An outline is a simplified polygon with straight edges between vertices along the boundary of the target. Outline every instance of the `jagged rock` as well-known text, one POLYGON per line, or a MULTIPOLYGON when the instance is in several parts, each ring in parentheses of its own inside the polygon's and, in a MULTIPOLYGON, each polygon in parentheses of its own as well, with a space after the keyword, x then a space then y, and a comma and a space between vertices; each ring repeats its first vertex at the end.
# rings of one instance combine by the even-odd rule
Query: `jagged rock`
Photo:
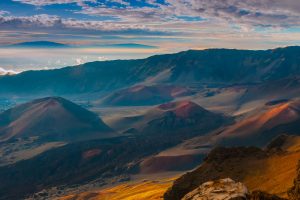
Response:
POLYGON ((287 140, 291 139, 292 136, 291 136, 284 134, 282 135, 281 135, 275 138, 267 145, 266 150, 268 151, 275 152, 282 151, 282 147, 287 141, 287 140))
MULTIPOLYGON (((255 191, 250 194, 247 188, 244 184, 240 182, 236 182, 229 178, 225 178, 227 179, 222 179, 215 181, 211 181, 204 183, 197 188, 185 195, 181 200, 287 200, 274 195, 270 194, 260 191, 255 191)), ((299 200, 299 197, 295 197, 295 198, 291 200, 299 200)))
POLYGON ((246 158, 253 159, 262 159, 267 157, 267 153, 259 148, 253 147, 235 147, 229 148, 221 147, 217 147, 210 152, 206 158, 204 163, 195 170, 187 173, 177 179, 164 195, 164 200, 179 200, 187 194, 197 188, 202 184, 208 181, 215 180, 223 179, 229 177, 233 177, 237 181, 241 181, 243 178, 243 171, 236 167, 240 162, 242 160, 246 158))
POLYGON ((299 200, 300 198, 300 160, 298 164, 297 176, 294 181, 294 186, 288 191, 289 199, 292 200, 299 200))
POLYGON ((183 197, 182 200, 246 200, 247 198, 248 191, 245 185, 239 182, 236 182, 229 178, 225 178, 227 179, 221 179, 217 181, 210 181, 203 184, 194 190, 183 197))

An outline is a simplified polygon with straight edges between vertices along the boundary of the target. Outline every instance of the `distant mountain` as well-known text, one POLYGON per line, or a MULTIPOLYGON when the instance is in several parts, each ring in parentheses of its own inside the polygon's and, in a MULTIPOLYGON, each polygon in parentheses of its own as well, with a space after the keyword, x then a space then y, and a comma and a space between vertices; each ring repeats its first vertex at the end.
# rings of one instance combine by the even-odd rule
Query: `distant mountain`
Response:
POLYGON ((91 139, 106 136, 113 131, 95 114, 65 99, 58 97, 49 97, 47 98, 39 99, 31 102, 19 105, 0 114, 0 141, 4 142, 12 139, 36 137, 40 140, 53 141, 67 141, 65 142, 91 139))
POLYGON ((276 138, 270 142, 266 149, 262 149, 254 147, 234 147, 228 148, 222 147, 218 147, 211 151, 200 166, 193 171, 185 174, 176 180, 173 185, 164 196, 164 200, 181 200, 183 196, 192 191, 207 181, 213 181, 224 178, 228 178, 244 183, 250 191, 256 191, 258 190, 281 196, 282 197, 287 197, 287 193, 294 184, 295 175, 298 169, 298 162, 300 159, 299 147, 300 143, 300 136, 291 136, 283 135, 276 138))
POLYGON ((70 46, 65 44, 55 42, 47 41, 34 41, 30 42, 25 42, 13 44, 8 47, 26 48, 65 48, 70 46))
POLYGON ((15 95, 38 94, 49 95, 72 94, 78 94, 94 92, 109 92, 123 88, 132 86, 145 81, 151 81, 153 84, 158 83, 164 83, 186 85, 194 85, 192 84, 220 86, 236 84, 241 84, 262 83, 282 79, 287 77, 300 75, 300 47, 288 47, 271 50, 259 51, 241 50, 221 49, 193 50, 182 52, 175 54, 153 56, 145 59, 133 60, 122 60, 87 63, 76 67, 68 67, 54 70, 36 71, 30 71, 24 72, 12 77, 8 76, 0 77, 0 95, 15 95))
POLYGON ((149 86, 143 85, 137 85, 132 87, 131 87, 114 92, 103 99, 102 104, 106 105, 123 106, 135 106, 150 105, 154 105, 170 101, 176 98, 180 97, 193 95, 195 93, 187 87, 176 86, 172 85, 153 85, 149 86))

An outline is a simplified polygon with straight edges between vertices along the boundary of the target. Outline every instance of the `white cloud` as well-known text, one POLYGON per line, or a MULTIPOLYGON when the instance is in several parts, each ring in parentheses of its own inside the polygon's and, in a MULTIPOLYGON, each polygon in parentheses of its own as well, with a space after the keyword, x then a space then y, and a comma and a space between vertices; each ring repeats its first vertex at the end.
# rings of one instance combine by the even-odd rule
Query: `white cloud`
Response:
POLYGON ((10 12, 8 11, 0 10, 0 16, 2 16, 10 14, 10 12))
POLYGON ((103 56, 99 56, 98 59, 98 61, 102 61, 109 60, 107 58, 103 56))
POLYGON ((299 26, 300 8, 300 0, 242 0, 244 1, 236 0, 167 0, 170 4, 174 13, 178 15, 197 16, 210 19, 214 19, 229 22, 227 23, 245 24, 253 26, 299 26))
POLYGON ((32 31, 36 30, 40 31, 44 30, 48 32, 72 33, 76 34, 80 33, 85 34, 95 34, 104 33, 108 34, 110 33, 131 34, 155 35, 159 34, 163 34, 163 32, 156 31, 149 28, 142 24, 134 23, 113 22, 90 20, 80 20, 69 18, 65 19, 55 15, 40 14, 42 15, 24 16, 0 16, 0 28, 3 30, 7 30, 32 31))
POLYGON ((82 58, 78 58, 75 60, 77 65, 80 65, 85 63, 85 62, 82 58))
POLYGON ((7 70, 1 67, 0 68, 0 76, 5 75, 12 75, 17 74, 17 72, 12 70, 7 70))
MULTIPOLYGON (((12 1, 39 6, 43 6, 57 4, 66 4, 75 3, 82 8, 80 11, 73 11, 84 14, 96 16, 109 16, 118 20, 113 22, 119 27, 120 27, 123 21, 123 26, 129 26, 130 22, 133 26, 142 25, 150 27, 153 24, 165 22, 171 23, 178 20, 180 21, 180 17, 198 17, 207 19, 213 21, 215 20, 230 23, 235 23, 239 25, 284 27, 291 26, 300 26, 300 0, 212 0, 165 0, 165 3, 159 3, 155 0, 144 0, 149 4, 144 6, 140 7, 131 4, 130 1, 120 0, 103 1, 91 0, 14 0, 12 1), (111 6, 112 2, 119 4, 121 6, 111 6)), ((94 24, 96 22, 90 22, 94 24)))
MULTIPOLYGON (((142 22, 146 27, 154 23, 168 22, 170 23, 178 21, 184 17, 198 17, 209 20, 213 23, 214 20, 230 23, 235 23, 239 25, 284 27, 291 26, 300 26, 300 0, 245 0, 243 1, 237 0, 166 0, 166 4, 160 4, 153 0, 146 1, 152 6, 137 7, 129 4, 125 4, 125 1, 119 0, 117 1, 126 7, 113 7, 104 4, 100 6, 87 6, 78 12, 89 15, 108 16, 113 17, 124 22, 129 22, 133 23, 142 22)), ((185 23, 189 23, 187 19, 185 23)))
POLYGON ((85 2, 94 2, 95 4, 96 0, 13 0, 14 2, 18 2, 22 3, 27 4, 38 6, 42 6, 58 4, 65 4, 76 3, 80 5, 85 2))

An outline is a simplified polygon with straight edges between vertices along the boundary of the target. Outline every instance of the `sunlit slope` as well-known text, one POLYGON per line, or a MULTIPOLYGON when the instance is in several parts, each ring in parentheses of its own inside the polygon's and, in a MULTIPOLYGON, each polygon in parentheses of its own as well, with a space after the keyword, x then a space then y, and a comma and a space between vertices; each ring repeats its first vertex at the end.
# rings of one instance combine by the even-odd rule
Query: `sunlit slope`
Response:
POLYGON ((198 168, 192 172, 184 175, 175 181, 174 184, 166 194, 166 200, 178 200, 186 194, 205 182, 212 180, 216 180, 229 177, 237 181, 242 182, 247 186, 250 191, 259 190, 269 193, 278 195, 282 197, 287 197, 287 192, 293 185, 293 180, 295 179, 297 170, 298 162, 300 159, 299 136, 290 136, 284 135, 274 139, 265 150, 253 147, 249 147, 217 148, 210 153, 204 163, 198 168))
POLYGON ((137 183, 129 184, 124 184, 111 188, 100 191, 87 192, 76 195, 71 195, 63 197, 58 200, 158 200, 163 199, 162 196, 171 185, 173 180, 169 180, 153 181, 146 181, 137 183))
POLYGON ((287 192, 293 185, 293 181, 296 176, 296 171, 298 162, 300 159, 300 152, 293 153, 289 153, 285 155, 274 155, 267 159, 263 160, 248 160, 253 164, 245 164, 245 169, 246 173, 243 181, 245 184, 251 191, 258 190, 264 191, 272 194, 276 194, 282 197, 287 197, 287 192))
POLYGON ((216 137, 218 141, 223 141, 223 144, 232 144, 242 146, 252 145, 259 146, 263 146, 267 144, 271 139, 279 135, 286 133, 296 135, 299 133, 300 109, 300 101, 296 99, 273 105, 266 105, 260 108, 253 111, 249 115, 242 118, 232 125, 227 127, 220 133, 216 137))
POLYGON ((265 112, 259 115, 255 115, 251 117, 247 118, 236 124, 228 128, 223 134, 231 135, 232 134, 247 135, 274 128, 275 127, 281 124, 287 124, 295 121, 299 119, 299 113, 300 101, 295 101, 297 102, 291 102, 285 103, 271 107, 265 112))

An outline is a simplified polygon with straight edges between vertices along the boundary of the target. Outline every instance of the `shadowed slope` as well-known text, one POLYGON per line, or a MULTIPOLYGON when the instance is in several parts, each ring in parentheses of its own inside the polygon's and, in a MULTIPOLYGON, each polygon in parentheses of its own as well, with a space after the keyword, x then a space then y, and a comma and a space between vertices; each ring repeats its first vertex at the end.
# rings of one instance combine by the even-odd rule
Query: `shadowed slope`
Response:
MULTIPOLYGON (((223 115, 211 112, 190 101, 180 101, 178 102, 173 102, 160 105, 153 110, 157 111, 160 114, 154 119, 149 121, 142 129, 141 133, 145 133, 148 135, 164 135, 167 137, 189 139, 195 136, 200 136, 208 133, 213 130, 217 129, 230 122, 231 120, 223 115)), ((173 171, 182 171, 192 169, 202 161, 204 155, 194 154, 172 154, 170 155, 158 154, 147 158, 141 162, 139 167, 140 173, 153 173, 173 171)))
POLYGON ((95 181, 100 184, 104 184, 108 181, 119 176, 127 176, 136 172, 136 166, 142 158, 157 153, 178 143, 174 138, 155 139, 151 139, 143 137, 137 138, 117 137, 119 138, 113 138, 98 140, 93 140, 69 144, 43 153, 33 158, 13 164, 8 166, 0 167, 0 199, 7 200, 5 199, 18 200, 24 198, 24 196, 31 195, 42 190, 57 186, 67 186, 71 187, 75 185, 85 184, 91 181, 95 181), (34 165, 34 170, 31 169, 34 165))
POLYGON ((216 128, 224 124, 229 121, 226 117, 220 114, 214 113, 206 110, 197 104, 190 101, 180 101, 178 102, 172 102, 161 105, 150 111, 149 114, 154 112, 158 113, 156 117, 149 121, 142 128, 143 132, 162 133, 166 134, 171 133, 182 132, 182 134, 194 134, 203 132, 207 133, 210 129, 216 128))
POLYGON ((195 93, 189 89, 190 88, 168 85, 157 85, 149 86, 139 85, 138 85, 118 91, 111 94, 105 98, 102 103, 106 105, 123 106, 132 106, 149 105, 153 105, 170 101, 177 97, 188 96, 195 93))
POLYGON ((193 102, 189 101, 179 101, 173 102, 166 103, 150 109, 143 114, 138 116, 132 116, 116 120, 112 126, 115 127, 131 127, 124 132, 129 133, 151 135, 170 135, 170 134, 174 136, 179 135, 182 137, 190 137, 194 135, 200 135, 214 129, 218 128, 223 125, 232 122, 230 118, 218 113, 214 113, 203 108, 197 104, 193 102))

